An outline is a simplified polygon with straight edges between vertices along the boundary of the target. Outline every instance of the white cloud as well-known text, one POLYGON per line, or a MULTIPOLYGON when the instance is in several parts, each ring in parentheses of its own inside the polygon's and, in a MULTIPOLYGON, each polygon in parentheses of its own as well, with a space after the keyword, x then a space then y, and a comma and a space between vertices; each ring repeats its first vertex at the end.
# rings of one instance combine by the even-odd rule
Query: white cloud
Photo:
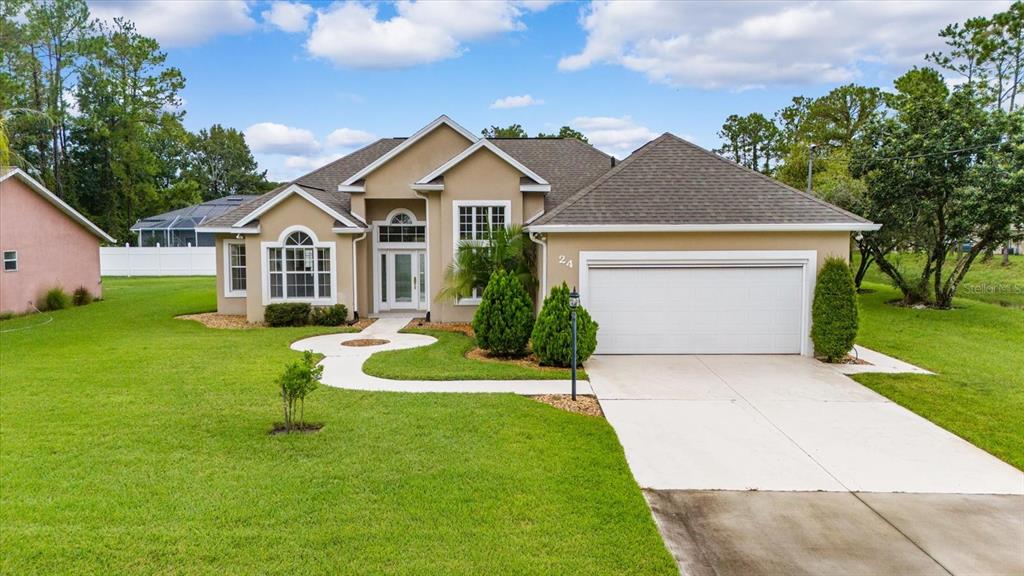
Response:
POLYGON ((288 156, 284 161, 284 166, 297 172, 292 176, 295 177, 317 169, 344 156, 343 152, 330 154, 313 156, 288 156))
POLYGON ((660 134, 633 121, 630 116, 618 117, 592 117, 585 116, 574 118, 570 124, 585 135, 591 144, 607 153, 622 158, 649 141, 657 138, 660 134))
POLYGON ((271 3, 271 8, 262 12, 261 15, 264 20, 272 24, 283 31, 292 33, 305 32, 309 26, 309 18, 314 9, 309 5, 301 3, 295 3, 284 1, 275 1, 271 3))
POLYGON ((244 130, 245 138, 251 149, 255 152, 273 154, 310 154, 320 149, 320 145, 311 131, 270 122, 262 122, 250 126, 244 130))
POLYGON ((619 65, 645 75, 652 81, 711 89, 724 87, 738 89, 792 83, 845 82, 857 77, 860 63, 872 62, 901 68, 920 61, 926 52, 942 47, 937 32, 948 23, 1005 9, 1007 1, 926 3, 922 2, 744 2, 706 3, 633 1, 594 3, 583 16, 581 24, 587 33, 587 43, 579 53, 562 58, 558 68, 568 71, 584 69, 602 63, 619 65))
POLYGON ((489 107, 491 109, 504 109, 519 108, 543 104, 545 102, 541 99, 536 99, 527 93, 526 95, 514 96, 508 96, 494 101, 489 107))
POLYGON ((255 28, 255 21, 250 17, 248 4, 242 0, 201 0, 179 1, 141 0, 108 0, 90 2, 91 16, 110 23, 115 17, 124 17, 134 22, 139 33, 155 38, 165 47, 199 44, 217 35, 243 33, 255 28))
POLYGON ((348 148, 369 143, 378 139, 375 135, 366 131, 348 128, 339 128, 330 133, 327 137, 326 142, 328 146, 336 148, 348 148))
POLYGON ((324 10, 317 10, 315 24, 305 46, 311 54, 328 59, 339 65, 358 68, 399 68, 438 61, 458 56, 464 51, 466 42, 480 40, 525 28, 520 19, 523 12, 543 9, 540 5, 527 7, 514 2, 462 2, 446 0, 423 2, 401 1, 395 5, 396 14, 388 19, 378 19, 378 5, 347 2, 334 4, 324 10))

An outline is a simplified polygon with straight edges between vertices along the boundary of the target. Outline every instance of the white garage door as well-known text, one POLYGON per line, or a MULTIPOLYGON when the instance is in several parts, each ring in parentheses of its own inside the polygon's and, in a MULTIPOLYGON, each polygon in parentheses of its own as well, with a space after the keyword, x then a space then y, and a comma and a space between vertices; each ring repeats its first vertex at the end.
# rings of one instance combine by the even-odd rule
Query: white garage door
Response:
POLYGON ((624 267, 590 268, 586 302, 589 313, 600 323, 597 353, 612 354, 799 354, 801 350, 803 315, 803 268, 799 266, 723 266, 719 267, 624 267))

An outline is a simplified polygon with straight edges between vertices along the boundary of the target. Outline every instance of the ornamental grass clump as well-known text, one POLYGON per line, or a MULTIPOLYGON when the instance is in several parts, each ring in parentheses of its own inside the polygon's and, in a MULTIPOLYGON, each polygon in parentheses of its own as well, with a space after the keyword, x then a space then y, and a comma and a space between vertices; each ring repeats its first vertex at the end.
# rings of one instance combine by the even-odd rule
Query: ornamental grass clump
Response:
MULTIPOLYGON (((570 292, 566 284, 552 288, 550 295, 544 301, 542 309, 534 326, 531 339, 532 350, 543 365, 566 367, 572 365, 572 340, 569 298, 570 292)), ((577 359, 580 364, 591 356, 596 348, 598 325, 581 305, 577 310, 577 359)))
POLYGON ((494 355, 520 357, 525 355, 534 323, 532 305, 532 301, 528 292, 516 275, 499 269, 492 274, 482 295, 482 299, 473 318, 473 327, 478 346, 494 355))
POLYGON ((823 357, 829 362, 835 362, 844 358, 852 348, 856 338, 859 322, 856 289, 850 269, 844 260, 837 258, 831 258, 826 261, 818 275, 812 309, 812 320, 811 337, 817 355, 823 357))
POLYGON ((302 431, 306 429, 304 418, 304 400, 309 393, 316 389, 322 375, 323 367, 318 365, 317 361, 312 352, 306 350, 302 359, 287 365, 284 372, 278 377, 277 382, 283 407, 284 419, 283 430, 286 434, 295 431, 302 431))
POLYGON ((42 305, 40 308, 41 311, 52 311, 65 309, 70 307, 72 303, 71 297, 60 287, 54 287, 47 291, 43 298, 42 305))

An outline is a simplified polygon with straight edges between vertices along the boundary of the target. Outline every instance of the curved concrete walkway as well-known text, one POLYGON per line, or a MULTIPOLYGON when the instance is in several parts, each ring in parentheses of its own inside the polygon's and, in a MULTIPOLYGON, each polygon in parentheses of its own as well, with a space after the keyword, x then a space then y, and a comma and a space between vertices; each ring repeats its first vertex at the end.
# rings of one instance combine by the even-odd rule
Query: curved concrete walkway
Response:
MULTIPOLYGON (((381 351, 407 349, 434 344, 436 339, 427 335, 400 333, 400 329, 404 328, 413 318, 413 316, 380 318, 361 332, 323 335, 300 340, 291 344, 291 348, 299 351, 310 350, 325 356, 321 363, 324 367, 323 384, 338 388, 373 391, 469 393, 515 393, 524 395, 567 394, 571 392, 571 382, 565 380, 391 380, 368 375, 362 371, 362 364, 373 354, 381 351), (389 340, 387 344, 363 347, 343 346, 342 342, 358 339, 378 339, 389 340)), ((582 394, 594 394, 587 381, 581 380, 577 382, 577 393, 582 394)))

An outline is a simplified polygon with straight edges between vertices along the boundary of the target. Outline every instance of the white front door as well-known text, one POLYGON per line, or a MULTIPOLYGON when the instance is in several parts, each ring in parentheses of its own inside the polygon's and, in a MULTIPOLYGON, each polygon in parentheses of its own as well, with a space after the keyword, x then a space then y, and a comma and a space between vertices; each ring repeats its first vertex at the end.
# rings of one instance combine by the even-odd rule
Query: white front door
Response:
POLYGON ((425 302, 425 251, 388 251, 380 253, 378 264, 380 268, 379 276, 380 280, 378 310, 410 310, 421 309, 425 302))

